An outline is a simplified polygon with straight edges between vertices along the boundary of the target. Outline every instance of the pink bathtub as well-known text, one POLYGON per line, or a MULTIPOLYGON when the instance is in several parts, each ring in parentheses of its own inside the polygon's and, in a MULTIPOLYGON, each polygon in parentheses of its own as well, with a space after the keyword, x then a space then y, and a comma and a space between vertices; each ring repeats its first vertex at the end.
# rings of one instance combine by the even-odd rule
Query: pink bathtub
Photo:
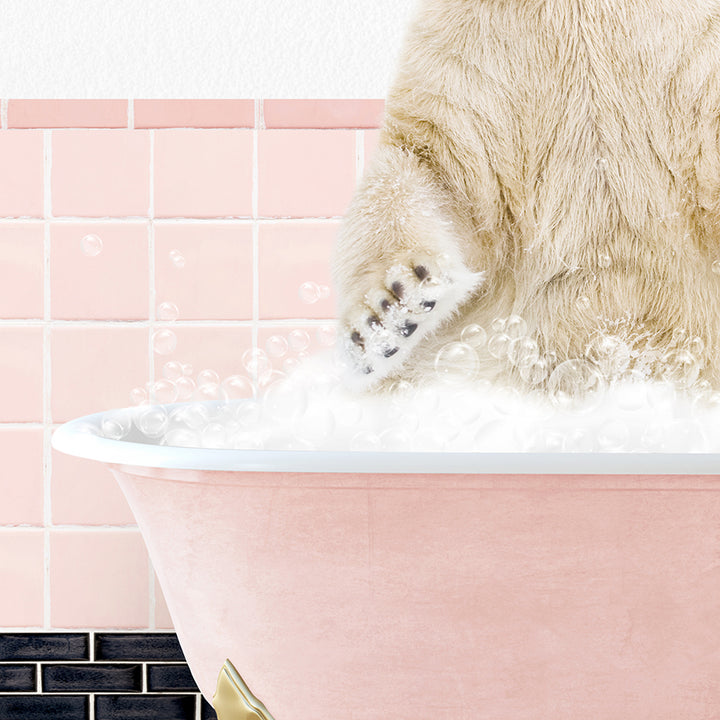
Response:
POLYGON ((58 450, 107 462, 130 502, 148 547, 191 669, 205 697, 211 700, 223 662, 228 657, 275 720, 705 720, 720 718, 720 458, 716 455, 575 455, 388 453, 314 453, 185 449, 107 440, 86 432, 88 418, 60 427, 52 441, 58 450))

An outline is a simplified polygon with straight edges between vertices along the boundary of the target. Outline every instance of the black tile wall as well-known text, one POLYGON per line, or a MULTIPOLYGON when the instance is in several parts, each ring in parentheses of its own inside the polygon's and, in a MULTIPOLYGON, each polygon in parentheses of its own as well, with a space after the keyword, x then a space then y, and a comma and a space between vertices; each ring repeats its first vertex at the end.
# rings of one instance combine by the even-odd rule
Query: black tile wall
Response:
POLYGON ((174 633, 93 632, 89 633, 0 633, 0 720, 88 720, 94 716, 95 720, 176 720, 218 720, 212 706, 202 698, 174 633))

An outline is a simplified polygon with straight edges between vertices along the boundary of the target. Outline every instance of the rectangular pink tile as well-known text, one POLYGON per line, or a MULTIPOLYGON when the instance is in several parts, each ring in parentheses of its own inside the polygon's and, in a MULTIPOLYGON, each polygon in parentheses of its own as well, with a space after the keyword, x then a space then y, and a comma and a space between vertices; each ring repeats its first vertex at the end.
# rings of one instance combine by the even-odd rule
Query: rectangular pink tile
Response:
POLYGON ((187 364, 192 367, 191 377, 196 380, 199 372, 206 369, 214 370, 219 376, 221 380, 235 374, 245 374, 242 359, 243 353, 252 347, 252 331, 250 327, 203 327, 181 326, 172 328, 177 338, 177 345, 173 352, 165 356, 155 355, 156 377, 161 377, 164 365, 171 360, 187 364))
POLYGON ((82 415, 130 405, 129 393, 133 388, 144 385, 149 377, 148 353, 149 341, 147 328, 122 326, 94 327, 68 325, 51 328, 52 375, 52 394, 51 401, 53 422, 63 422, 82 415))
POLYGON ((380 126, 384 112, 384 101, 376 99, 275 99, 264 101, 263 113, 266 128, 373 128, 380 126))
POLYGON ((54 628, 136 628, 147 627, 149 612, 149 562, 145 546, 139 531, 97 530, 80 531, 56 530, 50 532, 50 566, 51 622, 54 628))
POLYGON ((150 200, 149 184, 150 174, 150 139, 148 130, 57 130, 52 132, 52 211, 55 216, 115 217, 134 216, 148 216, 150 200))
POLYGON ((340 223, 283 223, 261 224, 259 231, 259 313, 261 319, 298 318, 333 318, 335 314, 335 298, 332 289, 330 266, 331 256, 340 223), (306 283, 315 283, 308 288, 306 283))
POLYGON ((111 319, 124 320, 147 319, 149 312, 149 253, 148 227, 146 223, 104 224, 74 224, 56 223, 51 226, 50 276, 51 284, 51 310, 53 319, 111 319))
POLYGON ((249 225, 211 224, 173 224, 155 226, 155 238, 156 304, 171 303, 177 307, 180 319, 252 319, 253 254, 252 229, 249 225), (179 252, 185 263, 180 267, 172 260, 179 252))
POLYGON ((42 217, 44 201, 44 143, 42 131, 30 130, 0 130, 0 167, 4 168, 0 176, 0 217, 42 217))
POLYGON ((3 469, 0 473, 0 524, 5 525, 27 524, 32 525, 43 525, 43 431, 39 429, 9 429, 0 427, 0 455, 3 459, 3 469))
POLYGON ((134 101, 134 124, 136 128, 157 128, 180 127, 205 128, 253 128, 255 119, 254 100, 230 99, 149 99, 134 101))
POLYGON ((128 119, 128 101, 120 99, 15 99, 8 100, 8 127, 13 128, 116 128, 127 127, 128 119))
POLYGON ((13 223, 0 224, 0 297, 0 318, 21 319, 42 318, 44 299, 44 226, 38 223, 13 223))
POLYGON ((158 580, 156 576, 155 581, 155 625, 157 629, 165 629, 170 630, 174 629, 174 624, 170 615, 165 598, 158 580))
POLYGON ((39 422, 43 420, 43 327, 21 327, 9 326, 0 328, 0 398, 0 422, 39 422))
POLYGON ((355 188, 356 171, 355 150, 355 132, 347 130, 266 130, 259 132, 258 166, 259 178, 258 200, 260 217, 331 217, 344 215, 355 188))
POLYGON ((381 131, 379 130, 368 130, 363 132, 364 140, 364 169, 367 170, 377 150, 379 143, 381 131))
POLYGON ((52 523, 57 524, 98 525, 135 525, 135 521, 119 486, 105 465, 53 451, 52 458, 51 490, 52 506, 52 523))
POLYGON ((39 529, 17 529, 0 533, 0 587, 4 588, 0 595, 0 626, 9 627, 43 627, 44 590, 44 540, 43 531, 39 529))
POLYGON ((252 185, 253 133, 248 130, 160 130, 155 132, 154 184, 156 217, 225 217, 250 216, 252 212, 252 185))

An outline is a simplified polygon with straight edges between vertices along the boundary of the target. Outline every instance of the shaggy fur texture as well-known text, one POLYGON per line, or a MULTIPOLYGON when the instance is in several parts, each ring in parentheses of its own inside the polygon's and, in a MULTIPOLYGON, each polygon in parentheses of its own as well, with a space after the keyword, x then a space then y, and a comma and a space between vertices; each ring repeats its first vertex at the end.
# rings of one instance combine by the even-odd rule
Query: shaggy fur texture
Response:
MULTIPOLYGON (((514 313, 523 317, 540 348, 556 362, 582 356, 597 331, 610 333, 659 359, 691 342, 703 368, 701 376, 717 385, 720 378, 720 277, 710 269, 720 254, 720 0, 425 0, 408 34, 398 75, 389 96, 379 148, 349 210, 336 250, 334 267, 343 344, 366 386, 400 377, 423 377, 441 345, 459 338, 462 327, 475 322, 488 329, 493 318, 514 313)), ((483 374, 489 378, 508 366, 486 356, 483 374)))

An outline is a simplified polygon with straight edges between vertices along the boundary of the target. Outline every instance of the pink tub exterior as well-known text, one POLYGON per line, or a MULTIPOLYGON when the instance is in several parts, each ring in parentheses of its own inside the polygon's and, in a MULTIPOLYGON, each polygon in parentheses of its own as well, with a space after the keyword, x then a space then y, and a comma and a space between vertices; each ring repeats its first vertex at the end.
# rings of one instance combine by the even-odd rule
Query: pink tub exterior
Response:
POLYGON ((111 467, 127 496, 145 538, 188 661, 204 695, 211 699, 222 663, 229 657, 249 686, 277 720, 707 720, 720 717, 720 477, 711 475, 546 475, 317 473, 155 469, 115 464, 111 467))

